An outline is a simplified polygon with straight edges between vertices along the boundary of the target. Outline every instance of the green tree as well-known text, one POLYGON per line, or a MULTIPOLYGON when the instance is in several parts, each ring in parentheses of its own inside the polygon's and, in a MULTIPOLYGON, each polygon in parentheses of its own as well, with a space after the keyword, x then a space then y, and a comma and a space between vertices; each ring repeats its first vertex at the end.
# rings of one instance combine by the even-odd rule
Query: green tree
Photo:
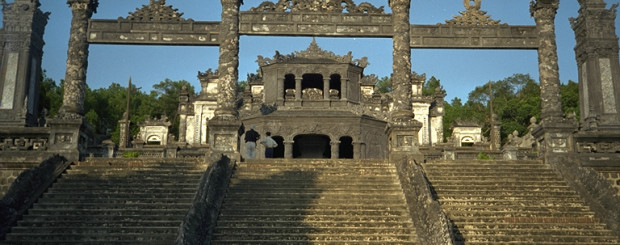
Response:
POLYGON ((44 107, 48 112, 48 116, 51 117, 57 115, 59 109, 62 105, 63 87, 64 81, 61 80, 60 86, 57 86, 55 81, 53 79, 46 76, 46 71, 44 70, 42 74, 42 77, 40 85, 39 98, 39 106, 38 111, 43 112, 44 107))
POLYGON ((424 85, 422 90, 422 94, 425 96, 431 96, 435 94, 435 92, 436 88, 440 88, 441 91, 445 94, 446 94, 446 90, 443 87, 440 82, 440 80, 433 76, 427 80, 424 85))
POLYGON ((386 93, 391 92, 393 88, 392 87, 391 80, 389 77, 385 76, 385 77, 380 78, 378 82, 377 81, 376 86, 378 90, 378 92, 382 93, 386 93))
POLYGON ((571 80, 569 80, 567 84, 562 84, 560 90, 561 88, 561 99, 564 113, 568 115, 569 114, 574 112, 579 120, 580 116, 579 90, 579 86, 578 83, 571 80))

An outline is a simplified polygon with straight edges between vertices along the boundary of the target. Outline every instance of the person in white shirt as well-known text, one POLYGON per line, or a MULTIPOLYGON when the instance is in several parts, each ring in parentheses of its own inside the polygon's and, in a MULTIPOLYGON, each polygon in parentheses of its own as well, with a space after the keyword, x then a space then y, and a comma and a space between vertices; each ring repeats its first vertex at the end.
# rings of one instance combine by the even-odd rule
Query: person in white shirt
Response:
POLYGON ((278 146, 278 145, 271 137, 271 132, 266 132, 267 137, 263 138, 260 142, 261 144, 265 146, 265 158, 273 158, 274 148, 278 146))

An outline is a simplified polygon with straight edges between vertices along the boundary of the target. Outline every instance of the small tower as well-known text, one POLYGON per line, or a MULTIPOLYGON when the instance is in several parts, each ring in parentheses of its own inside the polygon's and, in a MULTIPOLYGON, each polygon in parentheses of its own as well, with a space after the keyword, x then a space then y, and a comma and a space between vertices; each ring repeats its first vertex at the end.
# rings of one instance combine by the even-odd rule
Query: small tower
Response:
POLYGON ((607 10, 604 0, 578 0, 581 6, 578 18, 571 18, 572 27, 575 33, 576 41, 575 51, 579 72, 579 86, 581 119, 582 129, 589 131, 605 131, 610 130, 620 132, 620 80, 620 73, 618 37, 615 32, 615 21, 618 4, 607 10))
POLYGON ((39 86, 41 75, 41 65, 44 44, 43 36, 50 12, 43 13, 39 8, 40 4, 38 0, 15 0, 12 4, 2 0, 3 10, 3 28, 0 33, 0 125, 7 126, 33 126, 37 125, 39 95, 39 86))

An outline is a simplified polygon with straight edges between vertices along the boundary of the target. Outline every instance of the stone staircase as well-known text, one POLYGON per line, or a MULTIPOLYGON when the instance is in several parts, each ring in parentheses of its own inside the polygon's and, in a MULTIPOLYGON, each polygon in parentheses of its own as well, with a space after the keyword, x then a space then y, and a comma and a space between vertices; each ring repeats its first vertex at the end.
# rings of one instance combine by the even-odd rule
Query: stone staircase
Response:
POLYGON ((272 159, 268 160, 256 160, 240 163, 234 173, 218 219, 212 244, 417 244, 417 238, 394 166, 384 161, 354 160, 319 160, 301 159, 297 160, 272 159))
POLYGON ((422 164, 443 208, 455 225, 459 236, 459 243, 464 244, 620 244, 617 238, 596 218, 576 192, 571 189, 560 176, 547 166, 538 161, 460 161, 456 162, 439 162, 422 164))
POLYGON ((165 161, 151 160, 147 162, 143 160, 126 161, 118 160, 99 160, 90 162, 79 162, 71 166, 38 201, 18 223, 0 244, 173 244, 176 238, 179 226, 192 202, 200 179, 207 166, 193 161, 165 160, 165 161))

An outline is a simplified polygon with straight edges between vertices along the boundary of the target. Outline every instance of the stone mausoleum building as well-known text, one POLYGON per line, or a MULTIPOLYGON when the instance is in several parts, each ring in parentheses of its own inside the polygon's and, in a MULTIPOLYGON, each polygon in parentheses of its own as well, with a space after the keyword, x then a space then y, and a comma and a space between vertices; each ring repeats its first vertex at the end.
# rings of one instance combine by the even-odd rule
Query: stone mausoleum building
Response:
MULTIPOLYGON (((271 58, 258 57, 259 74, 248 75, 248 84, 239 105, 239 111, 243 124, 247 127, 254 125, 259 133, 271 132, 279 145, 275 150, 275 156, 283 158, 386 158, 388 150, 388 140, 385 130, 393 102, 391 93, 380 95, 376 90, 377 77, 373 75, 365 75, 364 70, 369 63, 366 57, 355 59, 351 53, 342 56, 322 49, 314 40, 306 50, 284 55, 278 52, 271 58)), ((181 127, 180 131, 186 133, 179 138, 189 145, 198 147, 208 145, 208 121, 213 118, 216 107, 217 84, 214 80, 218 77, 211 70, 205 73, 199 73, 202 89, 199 95, 190 97, 186 92, 181 93, 180 100, 181 127)), ((422 96, 422 89, 426 76, 414 74, 411 78, 412 104, 416 119, 422 122, 422 128, 418 133, 418 144, 428 146, 442 142, 443 112, 443 95, 440 91, 433 97, 422 96)))

